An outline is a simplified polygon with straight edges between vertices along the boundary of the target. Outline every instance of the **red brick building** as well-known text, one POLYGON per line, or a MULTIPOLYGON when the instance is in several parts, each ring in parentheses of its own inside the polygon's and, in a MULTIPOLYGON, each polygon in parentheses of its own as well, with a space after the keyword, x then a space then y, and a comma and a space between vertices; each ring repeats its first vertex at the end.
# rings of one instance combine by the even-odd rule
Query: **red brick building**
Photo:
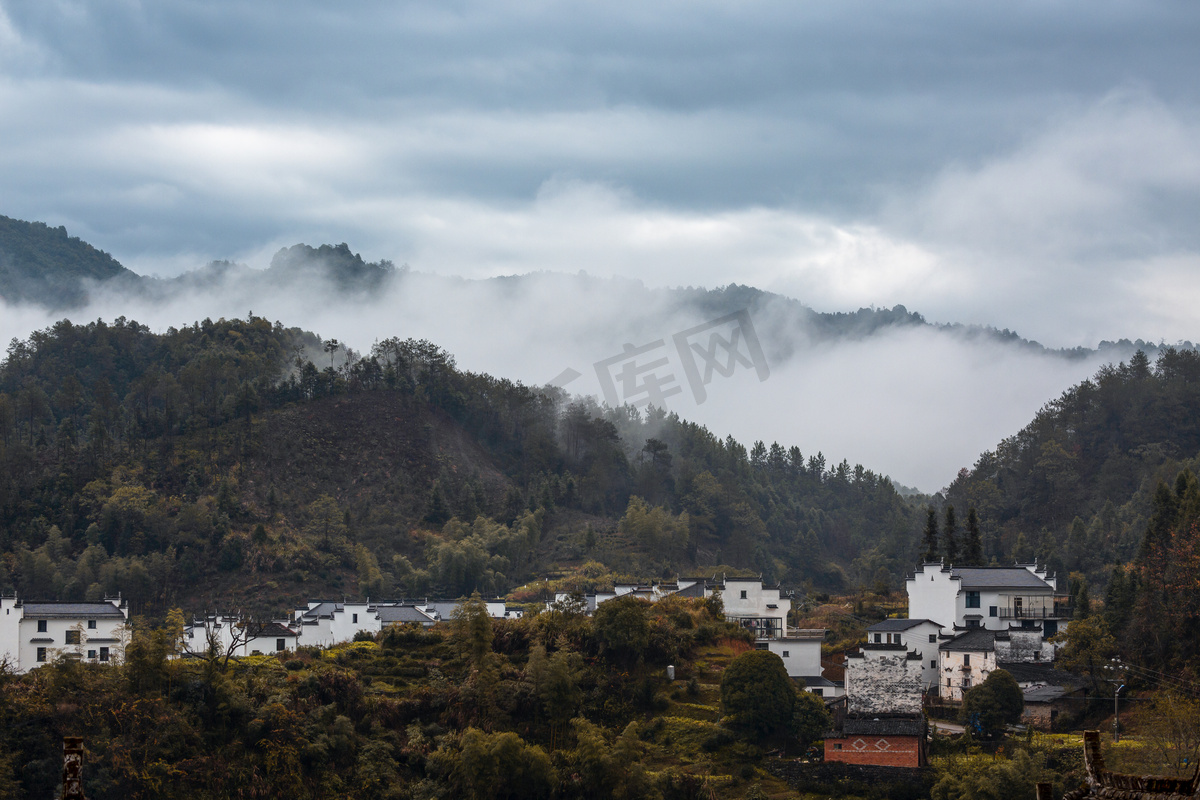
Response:
POLYGON ((914 716, 846 717, 841 720, 838 729, 826 735, 824 746, 825 760, 861 765, 918 768, 926 765, 926 723, 922 713, 914 716))

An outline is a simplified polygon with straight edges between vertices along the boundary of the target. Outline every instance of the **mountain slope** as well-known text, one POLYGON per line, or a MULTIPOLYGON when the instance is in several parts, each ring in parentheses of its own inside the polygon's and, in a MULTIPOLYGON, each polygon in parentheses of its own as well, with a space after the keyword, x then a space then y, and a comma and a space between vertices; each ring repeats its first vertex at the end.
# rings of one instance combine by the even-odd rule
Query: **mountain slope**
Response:
POLYGON ((74 308, 87 300, 89 283, 122 279, 135 283, 139 278, 110 256, 78 238, 69 236, 64 227, 52 228, 41 222, 31 223, 0 216, 0 297, 11 302, 31 302, 53 309, 74 308))
POLYGON ((1200 451, 1200 355, 1196 351, 1165 349, 1152 364, 1144 353, 1138 353, 1127 363, 1102 368, 1093 379, 1079 383, 1045 406, 1027 427, 981 455, 971 470, 963 470, 950 487, 947 500, 960 508, 973 505, 980 512, 990 552, 1002 559, 1028 560, 1036 555, 1061 570, 1090 573, 1094 581, 1105 581, 1110 566, 1133 560, 1142 537, 1156 484, 1162 479, 1171 484, 1181 469, 1195 468, 1200 451))
POLYGON ((120 590, 141 607, 157 607, 180 598, 231 597, 281 603, 320 593, 402 594, 500 592, 550 573, 573 572, 590 560, 601 562, 597 572, 650 577, 726 565, 763 573, 767 578, 834 588, 894 579, 914 557, 916 513, 887 480, 864 468, 760 441, 749 448, 672 415, 568 403, 564 394, 459 371, 450 356, 427 342, 386 340, 361 360, 326 348, 314 335, 255 318, 201 323, 156 335, 134 322, 58 325, 12 347, 0 371, 0 579, 29 596, 76 597, 120 590))

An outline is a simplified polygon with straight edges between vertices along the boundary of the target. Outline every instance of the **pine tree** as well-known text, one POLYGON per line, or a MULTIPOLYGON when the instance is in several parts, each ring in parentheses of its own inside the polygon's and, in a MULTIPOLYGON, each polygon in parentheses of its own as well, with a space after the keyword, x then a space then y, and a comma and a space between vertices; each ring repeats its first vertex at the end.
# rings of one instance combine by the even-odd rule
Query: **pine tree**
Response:
POLYGON ((965 564, 979 566, 984 564, 982 541, 976 509, 972 507, 968 510, 967 527, 967 537, 965 559, 965 564))
POLYGON ((1163 562, 1170 545, 1172 528, 1175 524, 1178 510, 1177 500, 1165 482, 1159 481, 1153 500, 1151 515, 1139 550, 1139 562, 1161 573, 1163 562))
POLYGON ((945 515, 943 531, 944 549, 947 564, 953 565, 958 558, 958 545, 957 526, 955 512, 953 506, 948 505, 945 510, 945 515))
POLYGON ((939 555, 938 540, 939 536, 937 514, 934 506, 929 506, 927 510, 927 521, 924 534, 923 543, 924 548, 923 561, 927 563, 938 561, 939 555))

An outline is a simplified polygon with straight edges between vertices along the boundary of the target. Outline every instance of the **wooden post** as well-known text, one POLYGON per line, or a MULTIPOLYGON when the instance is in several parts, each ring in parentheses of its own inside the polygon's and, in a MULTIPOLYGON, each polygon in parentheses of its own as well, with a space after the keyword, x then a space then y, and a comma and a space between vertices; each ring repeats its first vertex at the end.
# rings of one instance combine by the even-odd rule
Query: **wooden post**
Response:
POLYGON ((64 737, 63 744, 64 749, 63 784, 62 800, 84 800, 82 781, 83 737, 64 737))

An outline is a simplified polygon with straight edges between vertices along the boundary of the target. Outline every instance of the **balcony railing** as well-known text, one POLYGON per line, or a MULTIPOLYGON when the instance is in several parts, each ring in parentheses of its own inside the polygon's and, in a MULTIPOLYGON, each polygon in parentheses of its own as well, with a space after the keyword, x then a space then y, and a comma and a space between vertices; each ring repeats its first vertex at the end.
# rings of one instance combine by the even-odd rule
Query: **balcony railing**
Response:
POLYGON ((782 638, 784 634, 783 618, 747 617, 726 616, 728 621, 736 623, 753 632, 758 640, 766 640, 782 638))
POLYGON ((1035 620, 1064 619, 1072 619, 1074 610, 1072 605, 1066 604, 1056 604, 1051 607, 1037 607, 1033 608, 1023 607, 999 607, 998 616, 1002 619, 1035 620))

